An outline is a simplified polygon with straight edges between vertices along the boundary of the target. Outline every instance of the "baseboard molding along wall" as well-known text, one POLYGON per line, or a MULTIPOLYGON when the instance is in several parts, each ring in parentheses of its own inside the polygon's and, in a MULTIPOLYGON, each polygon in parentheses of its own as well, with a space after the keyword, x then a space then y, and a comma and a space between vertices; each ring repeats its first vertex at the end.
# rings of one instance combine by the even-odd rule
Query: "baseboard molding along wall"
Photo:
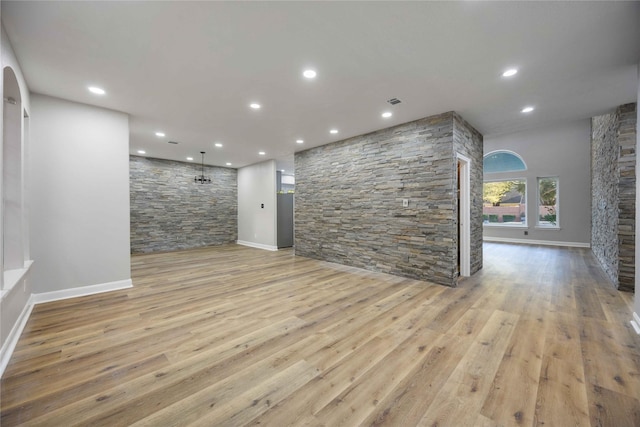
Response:
POLYGON ((0 350, 0 376, 2 376, 9 362, 13 352, 24 329, 32 311, 34 305, 32 302, 33 293, 26 305, 25 305, 16 322, 12 328, 0 350))
POLYGON ((235 242, 240 245, 256 248, 261 249, 273 251, 277 251, 278 247, 276 246, 268 245, 257 243, 239 240, 235 242))
POLYGON ((32 299, 34 304, 38 304, 48 302, 96 294, 106 292, 130 288, 133 287, 131 279, 124 280, 94 285, 86 286, 55 291, 35 294, 32 294, 32 299))
POLYGON ((545 240, 521 239, 512 238, 492 237, 488 237, 483 237, 483 241, 491 242, 510 243, 552 246, 571 247, 590 248, 590 243, 574 242, 549 241, 545 240))
POLYGON ((78 297, 125 289, 133 287, 131 278, 125 280, 117 281, 100 284, 61 290, 36 294, 32 294, 22 311, 17 321, 14 325, 0 351, 0 376, 2 376, 29 318, 34 306, 37 304, 78 297))

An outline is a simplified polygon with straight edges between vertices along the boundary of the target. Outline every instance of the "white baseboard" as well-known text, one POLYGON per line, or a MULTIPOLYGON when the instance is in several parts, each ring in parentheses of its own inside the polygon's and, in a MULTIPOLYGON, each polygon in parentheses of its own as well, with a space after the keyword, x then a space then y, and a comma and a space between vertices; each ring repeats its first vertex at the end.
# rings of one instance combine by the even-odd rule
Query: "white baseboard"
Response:
POLYGON ((510 238, 496 237, 484 236, 483 241, 491 242, 512 243, 522 244, 539 245, 552 246, 571 247, 590 248, 590 243, 574 242, 570 242, 552 241, 544 240, 522 239, 510 238))
POLYGON ((633 320, 629 321, 632 325, 637 334, 640 335, 640 317, 635 311, 633 314, 633 320))
POLYGON ((277 251, 278 247, 276 246, 268 245, 257 243, 239 240, 235 242, 240 245, 256 248, 261 249, 273 251, 277 251))
POLYGON ((133 287, 131 279, 124 280, 100 284, 67 289, 56 291, 34 294, 32 296, 33 304, 37 304, 71 298, 83 296, 124 289, 133 287))
POLYGON ((0 376, 4 375, 4 371, 8 364, 15 348, 21 335, 21 334, 25 327, 33 308, 32 297, 31 297, 23 309, 8 335, 0 350, 0 376))

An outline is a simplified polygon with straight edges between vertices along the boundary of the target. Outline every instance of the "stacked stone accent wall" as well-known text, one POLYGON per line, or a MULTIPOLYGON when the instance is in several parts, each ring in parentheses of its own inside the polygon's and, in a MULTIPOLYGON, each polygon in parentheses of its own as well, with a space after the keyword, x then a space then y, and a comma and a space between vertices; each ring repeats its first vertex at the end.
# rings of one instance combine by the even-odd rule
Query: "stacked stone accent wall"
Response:
POLYGON ((200 174, 200 166, 194 164, 134 156, 130 156, 130 172, 131 248, 132 253, 178 250, 236 242, 237 238, 237 173, 236 169, 205 166, 204 173, 212 179, 212 184, 196 184, 193 177, 200 174))
POLYGON ((624 105, 618 108, 618 133, 619 157, 618 161, 619 169, 619 197, 618 206, 619 216, 618 235, 619 269, 618 273, 619 289, 633 292, 635 288, 635 239, 636 163, 636 103, 624 105))
MULTIPOLYGON (((458 152, 471 160, 470 178, 471 214, 470 212, 471 246, 471 275, 482 268, 483 262, 482 243, 483 245, 483 218, 482 214, 483 208, 483 136, 463 119, 459 115, 454 113, 453 117, 454 121, 453 142, 454 168, 458 166, 455 157, 458 152)), ((457 241, 457 221, 454 229, 454 237, 457 241)), ((453 175, 457 180, 457 174, 453 175)), ((453 202, 457 205, 456 201, 453 202)), ((455 217, 457 219, 457 213, 455 217)))
MULTIPOLYGON (((480 189, 482 178, 482 137, 459 118, 455 118, 460 128, 454 131, 455 114, 450 112, 300 152, 295 155, 296 184, 295 203, 295 252, 299 255, 452 286, 457 284, 457 245, 456 192, 457 167, 453 146, 455 131, 460 139, 459 146, 479 144, 468 151, 474 160, 472 174, 473 180, 479 179, 480 189), (409 207, 403 207, 403 199, 409 199, 409 207)), ((474 227, 472 234, 472 270, 477 271, 481 266, 482 235, 474 227)), ((472 212, 474 222, 481 225, 481 196, 472 212)))
POLYGON ((592 251, 611 280, 620 290, 633 291, 635 286, 635 194, 636 176, 635 165, 636 123, 636 104, 627 104, 620 107, 613 113, 592 118, 592 251))

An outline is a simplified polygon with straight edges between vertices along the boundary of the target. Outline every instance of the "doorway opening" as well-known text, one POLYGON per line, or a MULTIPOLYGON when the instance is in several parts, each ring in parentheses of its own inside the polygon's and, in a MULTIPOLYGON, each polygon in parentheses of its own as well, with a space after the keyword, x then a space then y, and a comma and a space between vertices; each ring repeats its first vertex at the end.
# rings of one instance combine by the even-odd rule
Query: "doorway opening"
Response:
POLYGON ((471 250, 470 245, 471 238, 470 223, 470 170, 471 160, 461 154, 457 154, 457 231, 458 235, 457 262, 459 276, 465 277, 470 276, 470 254, 471 250))

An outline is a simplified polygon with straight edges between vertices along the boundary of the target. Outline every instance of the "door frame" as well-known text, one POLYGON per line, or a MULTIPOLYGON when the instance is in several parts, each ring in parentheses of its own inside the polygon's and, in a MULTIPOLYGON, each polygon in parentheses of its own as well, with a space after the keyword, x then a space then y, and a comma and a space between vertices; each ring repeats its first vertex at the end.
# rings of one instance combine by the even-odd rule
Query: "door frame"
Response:
POLYGON ((471 159, 459 153, 456 153, 457 162, 456 167, 460 167, 460 176, 458 184, 460 191, 460 200, 458 208, 460 221, 458 225, 460 238, 458 242, 460 253, 460 276, 466 277, 470 276, 471 231, 470 224, 471 190, 470 177, 471 159))

